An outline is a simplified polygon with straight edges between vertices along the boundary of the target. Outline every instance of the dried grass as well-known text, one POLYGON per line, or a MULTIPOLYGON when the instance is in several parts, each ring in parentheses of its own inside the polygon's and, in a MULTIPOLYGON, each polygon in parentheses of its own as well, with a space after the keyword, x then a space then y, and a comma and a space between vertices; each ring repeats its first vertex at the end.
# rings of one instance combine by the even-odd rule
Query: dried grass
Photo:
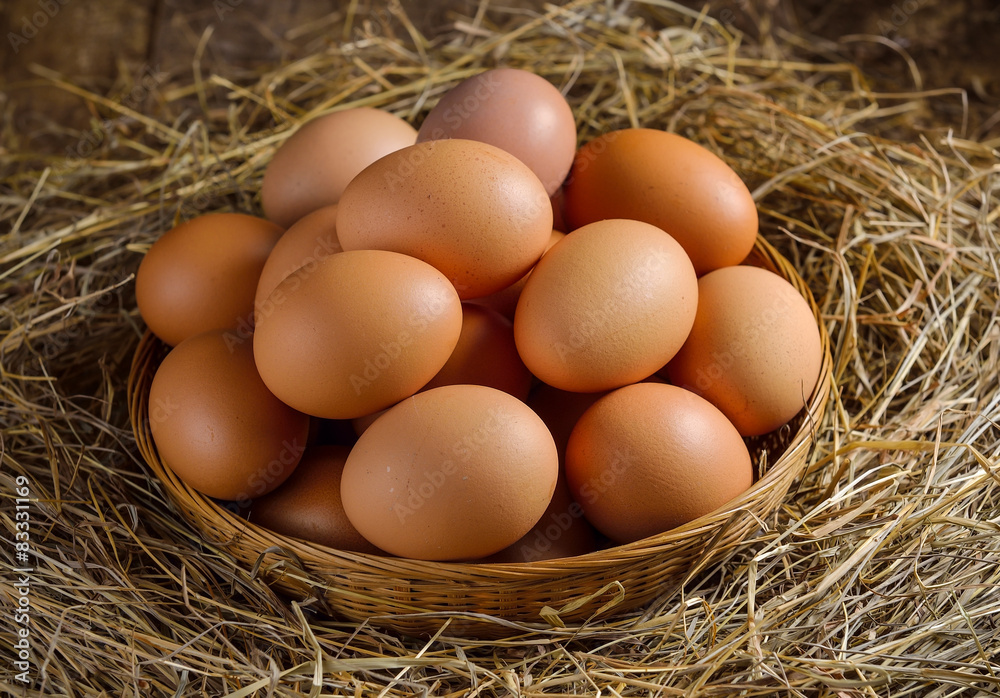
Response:
MULTIPOLYGON (((9 131, 0 192, 0 446, 4 569, 19 567, 13 549, 15 477, 27 476, 32 494, 31 689, 4 673, 0 685, 17 695, 116 696, 189 695, 601 695, 976 696, 1000 691, 1000 383, 1000 202, 998 153, 947 129, 920 135, 907 128, 906 115, 923 99, 961 99, 954 94, 878 95, 854 66, 826 61, 805 39, 784 36, 753 42, 666 0, 621 5, 579 0, 529 15, 499 8, 452 20, 451 30, 433 39, 422 37, 400 10, 363 17, 353 9, 294 37, 309 53, 252 79, 202 75, 156 85, 142 112, 123 100, 90 94, 42 70, 40 76, 86 99, 100 119, 80 140, 101 141, 80 159, 19 152, 9 131), (750 184, 762 213, 763 231, 797 266, 822 306, 835 351, 836 394, 808 473, 756 537, 722 563, 625 619, 550 631, 531 629, 507 641, 483 642, 451 636, 446 615, 437 634, 419 640, 331 621, 307 606, 286 603, 178 517, 139 459, 129 430, 123 384, 141 329, 130 281, 145 249, 175 221, 211 210, 259 211, 257 192, 268 157, 298 123, 325 110, 360 105, 382 106, 417 122, 440 94, 457 80, 498 63, 535 69, 567 92, 579 116, 581 137, 636 123, 676 130, 719 152, 750 184), (873 133, 910 134, 895 141, 873 133)), ((15 574, 0 578, 5 617, 0 630, 4 657, 14 642, 15 574)))

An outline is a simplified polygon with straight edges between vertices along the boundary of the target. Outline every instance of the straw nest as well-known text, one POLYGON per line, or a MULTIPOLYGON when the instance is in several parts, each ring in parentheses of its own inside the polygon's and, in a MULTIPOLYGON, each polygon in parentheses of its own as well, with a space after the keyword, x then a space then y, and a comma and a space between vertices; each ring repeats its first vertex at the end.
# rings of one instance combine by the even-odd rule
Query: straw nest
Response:
MULTIPOLYGON (((976 695, 1000 691, 1000 597, 1000 327, 997 153, 948 130, 917 135, 900 119, 933 94, 876 95, 856 68, 823 60, 797 37, 751 42, 709 19, 662 0, 623 5, 583 0, 537 12, 490 11, 459 19, 433 40, 421 36, 398 7, 363 17, 349 11, 316 29, 307 55, 249 80, 203 75, 154 85, 152 108, 140 114, 129 100, 91 95, 51 74, 47 79, 89 100, 98 116, 92 131, 78 135, 92 146, 56 157, 16 152, 6 156, 0 193, 0 446, 4 569, 23 567, 14 550, 17 477, 31 488, 30 681, 26 689, 10 670, 0 677, 0 687, 25 695, 582 695, 976 695), (133 273, 150 242, 177 221, 211 210, 259 211, 259 180, 270 155, 298 123, 329 109, 371 104, 418 121, 444 90, 467 75, 498 64, 532 68, 565 90, 578 115, 582 139, 629 124, 662 127, 690 136, 722 155, 750 185, 761 211, 763 234, 792 261, 812 289, 832 340, 835 388, 807 470, 761 531, 723 560, 626 617, 548 629, 538 623, 503 641, 476 641, 452 635, 448 613, 431 636, 419 639, 326 618, 310 602, 288 603, 180 517, 138 456, 124 398, 129 364, 143 330, 132 294, 133 273), (872 135, 890 128, 906 141, 872 135)), ((6 617, 0 626, 4 656, 14 656, 16 576, 5 572, 0 579, 6 617)))

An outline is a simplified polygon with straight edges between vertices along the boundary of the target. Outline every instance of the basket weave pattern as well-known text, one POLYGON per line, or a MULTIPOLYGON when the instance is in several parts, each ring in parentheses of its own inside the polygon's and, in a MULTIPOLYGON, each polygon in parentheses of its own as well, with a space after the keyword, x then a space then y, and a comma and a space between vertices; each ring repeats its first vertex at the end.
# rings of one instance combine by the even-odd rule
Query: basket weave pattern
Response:
MULTIPOLYGON (((449 611, 490 615, 520 623, 574 624, 597 616, 604 618, 637 608, 699 569, 723 559, 757 529, 777 507, 807 463, 811 445, 829 397, 832 364, 828 337, 810 292, 791 264, 760 236, 754 249, 758 262, 789 280, 809 302, 819 324, 824 355, 820 379, 803 412, 778 432, 750 441, 752 457, 763 472, 748 491, 714 512, 675 529, 635 542, 571 558, 524 563, 484 564, 431 562, 346 552, 283 536, 247 521, 182 483, 158 456, 150 431, 148 397, 153 375, 167 348, 147 330, 136 351, 128 384, 130 419, 140 454, 167 491, 182 516, 199 529, 206 539, 220 546, 286 596, 300 600, 314 596, 335 615, 415 634, 430 632, 441 626, 441 618, 425 614, 449 611)), ((464 626, 469 632, 496 635, 500 626, 472 621, 451 624, 452 631, 464 626)))

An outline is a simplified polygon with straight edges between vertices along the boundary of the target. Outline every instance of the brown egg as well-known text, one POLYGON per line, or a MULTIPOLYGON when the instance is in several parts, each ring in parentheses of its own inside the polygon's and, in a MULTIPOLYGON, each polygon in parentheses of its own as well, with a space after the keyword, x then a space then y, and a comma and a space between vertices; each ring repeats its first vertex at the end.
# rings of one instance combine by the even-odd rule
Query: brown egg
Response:
POLYGON ((357 436, 350 420, 334 420, 322 419, 313 417, 312 419, 315 424, 315 445, 345 446, 350 447, 356 442, 357 436))
POLYGON ((253 304, 258 280, 269 254, 282 234, 282 229, 270 221, 242 214, 223 213, 202 215, 167 231, 152 245, 140 264, 136 277, 136 299, 141 315, 152 332, 167 344, 175 346, 189 337, 214 329, 232 329, 240 339, 250 338, 253 326, 253 304))
POLYGON ((249 520, 274 532, 342 550, 376 554, 381 552, 361 536, 349 521, 344 511, 340 491, 341 476, 350 449, 342 446, 317 446, 307 449, 294 472, 281 486, 265 496, 253 500, 250 509, 249 520))
MULTIPOLYGON (((487 307, 498 312, 509 320, 513 321, 518 300, 530 274, 530 269, 529 272, 512 284, 501 290, 489 295, 474 299, 468 302, 487 307)), ((566 235, 558 230, 552 230, 546 252, 566 235)))
MULTIPOLYGON (((490 309, 463 302, 462 307, 463 317, 461 333, 457 345, 445 365, 420 391, 442 386, 463 384, 482 385, 502 390, 523 401, 527 399, 532 383, 532 377, 518 355, 510 321, 490 309)), ((355 432, 359 437, 385 410, 353 419, 352 424, 355 432)))
POLYGON ((371 108, 355 108, 332 113, 312 119, 293 134, 277 149, 265 172, 261 188, 262 203, 268 218, 287 228, 312 211, 338 202, 348 183, 363 169, 383 156, 415 143, 416 130, 405 121, 387 112, 371 108))
POLYGON ((462 321, 462 306, 452 284, 432 266, 412 257, 380 249, 338 253, 317 264, 312 272, 302 269, 285 279, 265 301, 271 311, 261 315, 254 337, 254 354, 263 382, 282 400, 307 414, 330 419, 351 419, 383 409, 416 392, 442 368, 458 342, 462 321))
POLYGON ((354 446, 345 466, 341 487, 344 506, 350 520, 364 537, 387 552, 404 557, 431 560, 477 559, 495 553, 517 541, 535 525, 550 503, 558 474, 558 461, 554 443, 544 424, 524 403, 506 393, 484 386, 454 385, 421 392, 393 407, 371 425, 354 446))
POLYGON ((156 448, 163 462, 187 485, 207 496, 244 503, 276 488, 292 473, 304 452, 309 429, 309 418, 279 401, 267 388, 256 371, 251 342, 230 342, 224 331, 214 330, 187 339, 172 350, 158 367, 151 384, 149 398, 149 422, 156 448))
POLYGON ((808 303, 790 283, 774 273, 757 267, 737 266, 717 270, 700 278, 698 314, 691 332, 683 347, 667 366, 666 371, 672 383, 692 390, 718 407, 746 437, 768 433, 785 424, 805 406, 817 383, 823 358, 821 340, 816 320, 808 303))
POLYGON ((566 446, 572 431, 580 417, 598 400, 605 395, 607 391, 588 393, 571 392, 560 390, 542 382, 531 393, 526 403, 540 417, 549 429, 556 444, 561 463, 564 459, 566 446))
POLYGON ((309 427, 307 435, 306 444, 307 448, 317 444, 318 442, 320 425, 322 420, 314 417, 309 417, 309 427))
POLYGON ((261 272, 255 296, 255 310, 257 315, 266 310, 264 306, 265 301, 281 281, 300 269, 314 270, 317 264, 331 255, 342 251, 336 232, 336 221, 337 205, 331 205, 319 209, 305 216, 289 228, 281 237, 272 250, 261 272))
POLYGON ((446 93, 427 116, 418 133, 417 142, 454 138, 475 140, 490 144, 510 153, 526 164, 544 185, 549 195, 554 193, 566 177, 574 158, 577 135, 575 121, 571 108, 558 89, 542 77, 528 71, 508 68, 500 68, 487 71, 467 79, 446 93))
POLYGON ((553 225, 554 229, 561 231, 570 229, 565 218, 565 190, 561 186, 550 198, 551 205, 553 209, 553 225))
POLYGON ((514 322, 515 341, 523 362, 534 375, 554 387, 575 392, 599 392, 642 380, 659 369, 682 345, 694 320, 697 302, 697 278, 688 256, 674 239, 652 225, 632 220, 606 220, 575 230, 547 252, 534 268, 519 299, 514 322))
POLYGON ((689 255, 699 276, 719 267, 739 264, 753 247, 758 228, 758 214, 749 190, 736 173, 720 158, 703 147, 679 135, 653 129, 625 129, 604 134, 589 142, 578 151, 571 174, 565 186, 565 214, 572 228, 609 218, 628 218, 644 221, 662 229, 675 238, 689 255))
POLYGON ((718 409, 693 393, 674 386, 652 383, 639 383, 616 390, 595 403, 578 421, 567 446, 566 474, 571 493, 583 508, 586 517, 598 530, 619 543, 627 543, 670 530, 715 510, 748 489, 752 483, 752 467, 749 453, 739 433, 718 409))
POLYGON ((350 421, 355 434, 359 437, 380 417, 391 408, 387 408, 373 413, 356 418, 350 421))
POLYGON ((345 190, 338 213, 338 235, 344 250, 384 249, 414 256, 436 267, 452 281, 463 300, 489 294, 508 286, 526 273, 542 255, 552 232, 552 211, 547 194, 537 177, 518 159, 499 148, 474 141, 457 139, 421 143, 386 156, 359 174, 345 190))
POLYGON ((423 391, 446 385, 469 384, 486 386, 502 390, 523 401, 527 399, 532 383, 532 377, 520 358, 515 344, 512 323, 495 311, 469 303, 462 303, 463 318, 461 332, 457 345, 442 369, 424 386, 423 391))
POLYGON ((560 477, 558 481, 549 506, 539 521, 529 532, 514 544, 480 561, 486 563, 516 563, 565 558, 589 553, 598 549, 597 539, 593 529, 584 516, 583 509, 572 497, 564 478, 560 477))

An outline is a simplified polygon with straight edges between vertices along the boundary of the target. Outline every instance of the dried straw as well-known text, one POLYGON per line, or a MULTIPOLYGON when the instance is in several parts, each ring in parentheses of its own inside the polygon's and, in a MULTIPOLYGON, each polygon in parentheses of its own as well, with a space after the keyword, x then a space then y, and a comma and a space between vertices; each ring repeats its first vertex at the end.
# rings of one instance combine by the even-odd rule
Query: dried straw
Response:
MULTIPOLYGON (((21 567, 13 549, 15 478, 27 477, 31 491, 31 682, 26 690, 5 663, 0 686, 16 695, 117 696, 190 695, 618 695, 971 696, 1000 692, 1000 601, 994 591, 1000 582, 1000 251, 997 153, 947 128, 918 135, 905 118, 926 99, 957 99, 954 94, 876 94, 858 69, 814 52, 807 39, 784 35, 752 42, 707 17, 664 0, 621 4, 579 0, 537 12, 482 8, 472 17, 449 16, 449 29, 433 39, 420 35, 401 9, 364 16, 356 6, 290 38, 307 50, 262 75, 235 79, 200 73, 151 87, 146 107, 86 92, 40 69, 39 76, 87 100, 100 118, 69 157, 20 152, 8 131, 0 194, 0 476, 3 569, 21 567), (445 89, 468 75, 497 64, 530 67, 564 89, 577 111, 582 139, 609 129, 639 124, 675 130, 709 146, 733 165, 755 191, 766 236, 794 261, 822 307, 834 346, 836 393, 807 474, 757 535, 727 558, 632 616, 563 629, 528 628, 508 641, 478 642, 448 633, 456 618, 443 614, 437 634, 414 639, 328 620, 313 604, 288 604, 179 517, 138 458, 128 425, 123 385, 141 329, 130 282, 143 252, 172 222, 211 210, 258 211, 261 171, 277 145, 302 121, 330 109, 371 104, 418 121, 445 89)), ((13 655, 17 575, 3 573, 2 656, 13 655)))

